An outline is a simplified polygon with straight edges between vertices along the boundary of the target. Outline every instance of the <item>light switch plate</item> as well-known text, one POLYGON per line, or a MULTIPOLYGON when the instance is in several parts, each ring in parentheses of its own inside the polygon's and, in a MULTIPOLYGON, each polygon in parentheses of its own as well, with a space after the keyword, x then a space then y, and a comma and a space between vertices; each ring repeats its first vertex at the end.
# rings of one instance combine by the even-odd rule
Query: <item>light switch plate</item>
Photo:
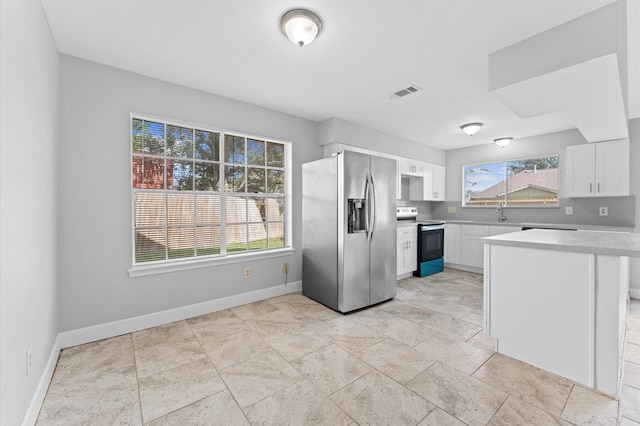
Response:
POLYGON ((566 206, 565 209, 565 215, 573 215, 573 207, 571 206, 566 206))
POLYGON ((599 216, 608 216, 608 207, 599 207, 599 216))

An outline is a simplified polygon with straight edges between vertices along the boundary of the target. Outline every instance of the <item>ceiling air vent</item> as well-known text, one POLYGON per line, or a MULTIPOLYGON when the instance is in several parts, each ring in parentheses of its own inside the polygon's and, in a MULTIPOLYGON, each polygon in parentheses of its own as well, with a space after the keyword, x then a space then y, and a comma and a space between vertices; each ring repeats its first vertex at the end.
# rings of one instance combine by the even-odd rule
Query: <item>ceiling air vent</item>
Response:
POLYGON ((389 97, 391 99, 398 99, 417 92, 421 90, 420 88, 414 85, 412 85, 405 88, 400 89, 390 94, 389 97))

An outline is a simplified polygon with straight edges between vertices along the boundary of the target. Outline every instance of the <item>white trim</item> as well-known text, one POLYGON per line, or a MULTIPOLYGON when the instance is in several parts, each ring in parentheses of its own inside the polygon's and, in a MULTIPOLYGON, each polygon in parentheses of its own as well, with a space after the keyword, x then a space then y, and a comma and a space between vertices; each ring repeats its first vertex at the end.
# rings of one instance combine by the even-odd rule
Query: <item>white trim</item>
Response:
POLYGON ((282 295, 302 291, 302 280, 285 285, 279 285, 263 289, 190 305, 102 324, 58 333, 59 348, 65 348, 100 340, 140 330, 206 314, 282 295))
MULTIPOLYGON (((221 186, 219 191, 204 191, 190 190, 182 193, 196 194, 205 193, 217 194, 221 199, 220 212, 220 218, 225 218, 226 201, 229 196, 239 196, 243 197, 253 195, 269 197, 269 192, 256 194, 243 192, 239 193, 229 192, 224 189, 225 175, 225 166, 231 163, 226 162, 223 153, 226 135, 231 135, 243 138, 246 151, 248 139, 256 139, 265 142, 265 150, 268 143, 282 144, 284 148, 284 167, 270 167, 265 163, 264 167, 265 173, 270 169, 283 171, 285 175, 284 192, 283 197, 286 209, 283 223, 285 231, 285 247, 281 248, 261 250, 254 258, 253 253, 227 253, 225 245, 226 237, 226 223, 223 219, 219 224, 221 235, 221 253, 217 256, 208 256, 204 259, 194 256, 178 259, 167 259, 169 247, 165 246, 165 259, 160 261, 152 262, 135 263, 136 255, 136 238, 134 198, 136 193, 147 192, 162 194, 166 196, 177 191, 166 189, 156 189, 134 188, 132 179, 131 192, 131 234, 132 266, 128 271, 129 277, 133 277, 185 270, 230 263, 235 263, 252 259, 260 259, 292 254, 292 205, 291 191, 292 187, 292 145, 291 141, 231 131, 206 125, 158 117, 130 112, 129 127, 131 153, 129 170, 132 170, 133 159, 136 155, 133 150, 133 120, 139 120, 156 122, 164 126, 164 141, 166 149, 167 133, 167 126, 178 126, 188 128, 195 132, 196 129, 219 134, 219 157, 217 161, 189 159, 189 161, 200 161, 219 165, 221 186), (227 256, 239 257, 239 260, 230 260, 227 256), (262 254, 268 252, 274 252, 273 256, 262 254)), ((165 199, 165 206, 164 225, 157 228, 164 229, 165 235, 169 230, 167 222, 168 214, 168 206, 165 199)), ((164 152, 160 155, 150 155, 151 158, 163 159, 166 167, 167 158, 174 158, 164 152)), ((194 239, 197 221, 193 222, 194 239)), ((249 166, 245 157, 244 168, 249 166)), ((194 212, 197 216, 197 209, 194 203, 194 212)), ((166 188, 166 172, 164 178, 166 188)), ((168 242, 168 235, 164 236, 168 242)))
POLYGON ((598 284, 598 262, 600 258, 594 254, 588 254, 589 264, 589 280, 587 284, 588 298, 589 307, 587 312, 588 318, 588 343, 589 350, 587 357, 588 377, 587 375, 588 385, 592 388, 597 389, 598 384, 596 378, 597 363, 598 361, 596 352, 597 350, 597 320, 603 321, 597 315, 596 311, 598 284))
POLYGON ((23 420, 22 422, 22 426, 28 426, 35 425, 46 396, 50 382, 53 376, 61 349, 60 340, 60 334, 58 334, 54 343, 48 360, 38 382, 37 386, 23 420))
POLYGON ((630 288, 629 291, 630 298, 636 299, 640 299, 640 289, 634 288, 630 288))
POLYGON ((211 258, 197 258, 177 261, 171 263, 164 261, 162 263, 135 265, 128 270, 129 278, 179 271, 236 263, 286 256, 294 254, 296 250, 292 248, 284 248, 282 249, 272 249, 264 251, 243 253, 211 258))
POLYGON ((183 127, 192 127, 200 130, 231 134, 243 137, 271 141, 269 142, 285 143, 289 143, 293 142, 290 140, 253 134, 234 130, 215 126, 208 124, 201 123, 167 118, 160 116, 130 112, 130 121, 134 118, 150 121, 161 122, 165 124, 183 127))
POLYGON ((193 317, 287 294, 302 291, 302 280, 285 285, 280 285, 263 289, 163 311, 69 331, 58 333, 45 368, 40 378, 21 426, 30 426, 35 425, 45 398, 56 367, 60 352, 62 349, 120 335, 193 317))

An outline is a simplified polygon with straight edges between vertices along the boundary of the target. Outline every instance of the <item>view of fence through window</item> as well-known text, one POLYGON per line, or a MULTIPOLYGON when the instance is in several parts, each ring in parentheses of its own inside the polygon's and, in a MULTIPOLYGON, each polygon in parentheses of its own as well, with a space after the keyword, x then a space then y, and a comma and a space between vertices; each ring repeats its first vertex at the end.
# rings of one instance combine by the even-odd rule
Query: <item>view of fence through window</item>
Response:
POLYGON ((463 206, 494 206, 501 202, 506 205, 517 206, 558 206, 558 156, 545 157, 478 164, 464 166, 463 206))
POLYGON ((132 117, 132 194, 134 239, 133 244, 134 264, 149 262, 217 255, 286 247, 286 178, 287 168, 285 151, 288 144, 240 135, 182 126, 132 117))

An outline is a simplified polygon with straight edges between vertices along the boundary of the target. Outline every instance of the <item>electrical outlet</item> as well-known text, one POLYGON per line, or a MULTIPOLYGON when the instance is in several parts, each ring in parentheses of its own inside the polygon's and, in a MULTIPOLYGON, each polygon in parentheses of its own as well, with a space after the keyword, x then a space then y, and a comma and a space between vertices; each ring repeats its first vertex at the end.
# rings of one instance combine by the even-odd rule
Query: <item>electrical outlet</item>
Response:
POLYGON ((31 368, 32 368, 33 354, 33 348, 31 345, 27 350, 25 355, 26 367, 26 371, 25 369, 26 376, 29 376, 31 368))
POLYGON ((571 206, 566 206, 565 209, 565 215, 573 215, 573 207, 571 206))
POLYGON ((287 262, 284 262, 282 266, 282 272, 284 273, 288 273, 289 265, 287 262))
POLYGON ((599 207, 599 216, 608 216, 608 207, 599 207))
POLYGON ((456 206, 449 206, 448 209, 448 213, 456 213, 457 209, 456 210, 456 206))
POLYGON ((251 268, 247 267, 244 271, 244 277, 247 278, 251 278, 252 273, 251 268))

